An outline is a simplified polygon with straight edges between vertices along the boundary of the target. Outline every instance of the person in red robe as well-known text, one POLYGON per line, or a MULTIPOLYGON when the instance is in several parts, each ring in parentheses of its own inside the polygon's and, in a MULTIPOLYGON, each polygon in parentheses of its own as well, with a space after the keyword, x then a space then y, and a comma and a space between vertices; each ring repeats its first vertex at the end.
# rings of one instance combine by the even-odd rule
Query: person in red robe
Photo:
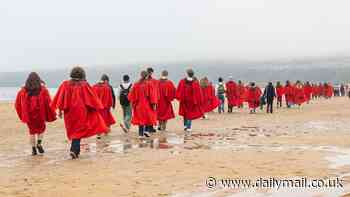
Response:
POLYGON ((262 93, 261 89, 257 86, 256 86, 254 82, 251 82, 249 87, 247 91, 247 100, 250 111, 250 113, 256 113, 256 107, 257 109, 260 105, 260 98, 262 93))
POLYGON ((287 80, 286 83, 285 88, 284 86, 285 99, 287 107, 288 108, 290 108, 294 103, 294 96, 295 96, 294 92, 294 88, 293 84, 289 83, 291 82, 287 80))
POLYGON ((229 81, 226 84, 226 95, 228 103, 228 113, 232 113, 233 112, 233 108, 234 106, 238 106, 239 95, 238 91, 238 87, 236 83, 234 82, 232 77, 229 77, 229 81))
MULTIPOLYGON (((103 106, 103 109, 99 110, 99 112, 104 120, 106 125, 108 128, 107 132, 105 134, 107 135, 110 131, 111 124, 112 125, 116 123, 116 122, 111 111, 112 107, 114 110, 115 106, 115 96, 114 91, 110 84, 109 83, 109 77, 105 74, 103 74, 100 81, 92 87, 95 93, 100 100, 103 106)), ((98 134, 98 139, 100 139, 100 137, 98 134)))
POLYGON ((142 71, 140 80, 134 84, 132 88, 129 93, 128 98, 131 104, 132 108, 132 114, 133 114, 131 122, 134 125, 138 125, 139 129, 139 137, 141 138, 145 136, 150 138, 149 130, 150 126, 156 125, 157 121, 157 110, 156 106, 158 102, 158 96, 155 91, 153 86, 148 79, 147 80, 148 75, 147 71, 142 71))
MULTIPOLYGON (((146 69, 148 74, 147 79, 152 87, 151 91, 153 91, 152 95, 156 95, 155 96, 157 99, 155 104, 155 108, 159 107, 158 106, 158 103, 160 98, 159 85, 159 80, 153 78, 154 69, 150 67, 146 69)), ((152 133, 155 133, 156 131, 153 126, 154 125, 147 125, 147 130, 152 133)))
POLYGON ((285 93, 285 91, 284 87, 280 82, 279 80, 276 84, 276 88, 277 102, 277 108, 282 107, 282 100, 285 93))
POLYGON ((317 99, 317 86, 314 82, 312 85, 312 98, 313 100, 317 99))
POLYGON ((46 122, 52 122, 56 120, 56 114, 50 107, 51 100, 49 92, 43 84, 38 74, 32 71, 29 75, 26 81, 25 86, 21 88, 17 95, 15 102, 15 108, 18 116, 20 120, 24 123, 26 123, 29 130, 30 140, 32 147, 32 155, 42 154, 45 152, 42 145, 43 136, 46 129, 46 122))
POLYGON ((333 88, 333 86, 329 83, 324 83, 323 90, 324 88, 324 97, 327 99, 331 98, 333 95, 333 91, 334 93, 333 88))
POLYGON ((246 95, 247 89, 244 85, 244 84, 240 79, 238 82, 237 92, 238 94, 238 99, 237 104, 238 108, 243 108, 243 104, 246 100, 246 95))
MULTIPOLYGON (((202 108, 204 113, 205 113, 211 112, 219 106, 220 102, 218 98, 215 94, 215 89, 213 85, 210 82, 207 77, 205 77, 200 80, 200 84, 202 93, 202 108)), ((208 115, 204 114, 203 117, 205 119, 208 117, 206 116, 208 115)))
POLYGON ((320 97, 324 97, 325 96, 324 85, 321 83, 319 83, 319 95, 320 97))
POLYGON ((198 81, 194 75, 194 71, 191 69, 189 69, 185 72, 187 73, 187 77, 181 80, 178 85, 176 93, 176 99, 180 102, 179 113, 180 116, 183 116, 184 120, 184 130, 186 133, 186 135, 191 135, 192 127, 192 120, 194 120, 203 117, 204 113, 202 108, 202 104, 203 98, 199 82, 198 81))
POLYGON ((80 154, 80 145, 81 139, 91 137, 95 135, 105 133, 108 129, 102 117, 99 112, 104 108, 100 100, 95 93, 92 88, 86 80, 85 71, 80 67, 75 67, 71 70, 70 77, 71 79, 63 82, 60 86, 51 104, 52 109, 54 110, 58 109, 60 118, 64 117, 64 121, 66 129, 66 133, 68 138, 71 142, 70 156, 74 159, 78 158, 80 154))
POLYGON ((311 99, 312 94, 313 90, 311 85, 309 81, 308 80, 304 86, 304 92, 306 101, 308 104, 311 99))
POLYGON ((166 130, 167 122, 169 120, 175 118, 175 115, 173 109, 172 102, 175 98, 176 89, 172 81, 168 79, 168 71, 164 70, 163 72, 162 70, 161 76, 159 82, 159 96, 160 96, 157 109, 157 116, 159 123, 159 130, 164 131, 166 130))
POLYGON ((294 104, 296 104, 300 107, 302 103, 305 103, 303 102, 307 101, 305 94, 304 88, 300 81, 297 81, 294 89, 294 104))
POLYGON ((318 96, 320 99, 323 95, 323 87, 322 83, 319 83, 318 86, 318 96))

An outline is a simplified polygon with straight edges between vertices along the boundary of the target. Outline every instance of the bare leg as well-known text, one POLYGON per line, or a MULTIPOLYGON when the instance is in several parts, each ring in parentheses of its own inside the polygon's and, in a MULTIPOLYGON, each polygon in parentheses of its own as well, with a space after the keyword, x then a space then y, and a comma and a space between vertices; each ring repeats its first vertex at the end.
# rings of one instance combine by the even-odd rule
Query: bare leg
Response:
POLYGON ((37 137, 37 148, 39 152, 39 153, 43 154, 45 152, 42 146, 43 134, 42 132, 42 134, 38 134, 37 137))
POLYGON ((33 147, 37 146, 36 145, 36 141, 35 134, 34 135, 30 135, 30 145, 33 147))
POLYGON ((32 147, 32 153, 33 157, 35 155, 37 155, 36 145, 35 140, 35 135, 30 135, 30 143, 32 147))

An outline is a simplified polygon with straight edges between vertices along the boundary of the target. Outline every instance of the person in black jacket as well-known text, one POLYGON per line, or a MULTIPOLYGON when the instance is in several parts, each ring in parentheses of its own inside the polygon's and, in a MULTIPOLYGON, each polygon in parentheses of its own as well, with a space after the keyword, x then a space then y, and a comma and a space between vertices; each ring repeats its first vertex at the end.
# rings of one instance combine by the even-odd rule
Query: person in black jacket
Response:
POLYGON ((273 102, 276 95, 274 86, 273 86, 272 82, 269 82, 267 86, 265 87, 264 94, 264 98, 266 98, 267 106, 267 113, 273 113, 273 102))

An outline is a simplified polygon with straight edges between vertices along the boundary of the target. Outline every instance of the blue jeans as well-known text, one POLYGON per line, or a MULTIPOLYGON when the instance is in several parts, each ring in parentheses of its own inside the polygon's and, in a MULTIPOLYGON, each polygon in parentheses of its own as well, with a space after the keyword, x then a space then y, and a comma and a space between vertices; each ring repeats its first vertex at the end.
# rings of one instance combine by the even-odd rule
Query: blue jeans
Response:
POLYGON ((184 127, 188 129, 191 129, 192 125, 192 120, 184 119, 184 127))
POLYGON ((128 129, 130 129, 131 125, 130 125, 132 114, 131 105, 127 105, 129 106, 122 106, 123 116, 124 122, 124 126, 128 129))
POLYGON ((81 139, 73 139, 71 143, 71 146, 70 151, 74 153, 78 156, 80 153, 80 145, 81 139))
POLYGON ((220 100, 220 104, 218 108, 218 112, 220 113, 224 113, 225 100, 225 96, 223 95, 218 95, 218 99, 220 100))
POLYGON ((148 127, 144 125, 140 125, 139 128, 139 136, 142 136, 140 137, 144 136, 144 132, 147 132, 148 131, 148 127))

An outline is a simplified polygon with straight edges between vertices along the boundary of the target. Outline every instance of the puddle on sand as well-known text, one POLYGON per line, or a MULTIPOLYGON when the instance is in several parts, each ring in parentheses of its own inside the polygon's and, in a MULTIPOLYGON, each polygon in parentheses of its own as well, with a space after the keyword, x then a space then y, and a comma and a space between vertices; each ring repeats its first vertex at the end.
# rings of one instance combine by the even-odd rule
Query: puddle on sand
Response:
POLYGON ((173 145, 180 145, 185 143, 185 139, 184 136, 181 135, 181 136, 174 134, 168 134, 166 137, 166 142, 173 145))
MULTIPOLYGON (((249 197, 253 196, 262 197, 281 197, 279 196, 288 197, 336 197, 344 195, 350 192, 350 185, 344 185, 344 188, 320 188, 316 189, 308 188, 286 188, 266 190, 265 191, 252 189, 235 191, 233 188, 231 192, 230 189, 219 189, 214 192, 210 190, 205 191, 205 189, 199 189, 200 192, 178 193, 174 194, 173 197, 188 197, 192 196, 197 197, 213 197, 217 196, 228 197, 249 197)), ((290 145, 281 145, 277 144, 269 145, 254 144, 246 145, 235 145, 227 143, 221 144, 218 147, 217 145, 213 147, 218 149, 225 148, 229 148, 234 150, 259 149, 274 151, 302 150, 321 151, 326 153, 325 159, 329 162, 328 168, 332 169, 337 169, 341 168, 345 166, 350 166, 350 149, 335 147, 337 146, 330 146, 290 145)), ((336 173, 340 179, 344 179, 346 177, 350 177, 350 173, 336 173)))
POLYGON ((330 155, 326 156, 326 160, 330 163, 329 166, 332 169, 337 169, 346 166, 350 165, 350 149, 342 149, 335 147, 333 147, 329 152, 334 154, 328 154, 330 155))
POLYGON ((126 153, 129 149, 133 148, 132 143, 126 140, 125 141, 117 140, 113 140, 109 141, 97 141, 96 143, 82 144, 81 146, 81 150, 86 153, 94 154, 99 153, 126 153))
MULTIPOLYGON (((159 149, 166 149, 170 148, 179 147, 186 142, 183 135, 170 134, 163 136, 156 137, 137 139, 126 138, 115 140, 109 140, 107 139, 101 140, 91 143, 82 142, 81 145, 82 158, 88 158, 90 159, 96 157, 96 155, 111 154, 126 154, 134 149, 142 148, 159 149)), ((2 154, 0 158, 0 167, 5 168, 10 168, 25 165, 29 166, 33 165, 50 164, 57 164, 71 159, 68 154, 70 146, 68 143, 61 143, 55 145, 56 148, 49 147, 45 149, 45 155, 31 156, 31 152, 28 150, 22 151, 18 151, 14 154, 2 154)))
POLYGON ((295 126, 297 130, 303 129, 301 130, 316 131, 323 131, 336 130, 334 131, 342 130, 346 130, 350 129, 350 128, 349 124, 345 121, 310 121, 300 125, 294 125, 294 128, 295 126))

